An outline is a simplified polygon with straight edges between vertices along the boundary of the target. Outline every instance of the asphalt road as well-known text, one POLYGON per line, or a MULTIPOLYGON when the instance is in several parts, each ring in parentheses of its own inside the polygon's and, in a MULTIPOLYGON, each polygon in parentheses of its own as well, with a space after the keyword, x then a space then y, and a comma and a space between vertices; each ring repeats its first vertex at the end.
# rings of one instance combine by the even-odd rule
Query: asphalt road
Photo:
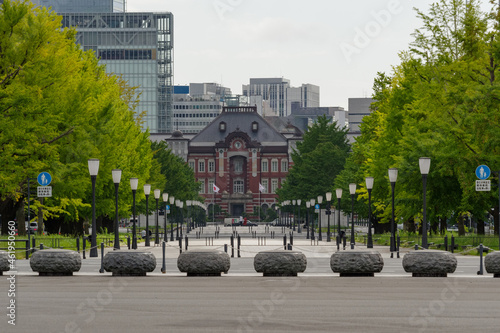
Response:
MULTIPOLYGON (((7 316, 3 315, 0 324, 2 332, 218 332, 467 332, 497 332, 500 325, 498 311, 500 304, 499 279, 455 278, 405 278, 385 277, 361 278, 315 277, 279 278, 249 277, 205 277, 199 278, 151 276, 139 278, 121 278, 106 276, 47 277, 21 276, 16 283, 16 326, 9 325, 7 316)), ((5 296, 8 286, 5 277, 0 283, 2 310, 7 313, 5 296)))
MULTIPOLYGON (((162 264, 162 250, 160 246, 146 248, 143 243, 139 243, 139 249, 153 252, 157 258, 157 268, 145 277, 112 277, 110 273, 99 274, 101 257, 84 259, 81 270, 70 277, 40 277, 30 269, 29 260, 18 260, 15 281, 9 280, 8 271, 0 281, 0 332, 45 332, 50 333, 71 332, 331 332, 497 332, 500 325, 500 279, 494 279, 490 273, 478 277, 479 257, 456 255, 458 266, 456 271, 447 278, 414 278, 402 268, 402 258, 410 249, 401 249, 401 258, 391 258, 387 247, 375 247, 384 257, 384 270, 374 277, 340 277, 331 271, 329 261, 331 254, 337 250, 335 243, 319 242, 317 246, 297 234, 294 240, 294 249, 305 253, 308 262, 306 271, 295 278, 277 278, 263 277, 253 269, 253 257, 258 251, 283 248, 282 235, 277 235, 276 239, 255 239, 246 234, 242 239, 240 257, 232 258, 229 273, 220 277, 187 277, 177 270, 178 242, 168 242, 166 249, 166 275, 160 272, 162 264), (10 302, 15 299, 15 326, 9 324, 10 302), (14 288, 15 297, 8 294, 14 288)), ((189 249, 208 248, 222 250, 229 241, 230 228, 222 228, 221 239, 205 240, 211 234, 205 231, 200 240, 190 234, 189 249)), ((359 243, 356 249, 366 249, 359 243)))

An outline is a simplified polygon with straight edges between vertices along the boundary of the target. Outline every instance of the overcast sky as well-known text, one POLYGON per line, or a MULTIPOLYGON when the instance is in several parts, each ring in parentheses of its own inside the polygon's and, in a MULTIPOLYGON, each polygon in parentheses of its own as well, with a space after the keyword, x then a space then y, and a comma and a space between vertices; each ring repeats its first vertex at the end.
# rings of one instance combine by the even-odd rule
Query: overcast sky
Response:
POLYGON ((391 72, 391 66, 399 64, 398 52, 406 49, 412 40, 411 33, 421 26, 413 7, 427 10, 432 0, 357 0, 349 1, 327 0, 217 0, 128 0, 128 11, 172 12, 174 16, 174 84, 181 85, 196 82, 217 82, 232 89, 233 93, 242 94, 241 85, 249 83, 249 78, 264 77, 283 77, 291 80, 291 86, 300 86, 303 82, 320 86, 321 106, 341 106, 347 109, 349 97, 371 97, 373 80, 377 72, 391 72))

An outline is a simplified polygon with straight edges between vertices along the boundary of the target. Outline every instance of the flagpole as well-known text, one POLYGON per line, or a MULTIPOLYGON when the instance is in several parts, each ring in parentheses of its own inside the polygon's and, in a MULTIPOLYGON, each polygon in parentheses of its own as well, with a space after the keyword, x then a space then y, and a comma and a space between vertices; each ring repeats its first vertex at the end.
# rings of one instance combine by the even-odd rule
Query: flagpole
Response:
POLYGON ((261 191, 260 187, 261 185, 259 182, 259 208, 258 206, 259 212, 259 222, 261 222, 261 191))

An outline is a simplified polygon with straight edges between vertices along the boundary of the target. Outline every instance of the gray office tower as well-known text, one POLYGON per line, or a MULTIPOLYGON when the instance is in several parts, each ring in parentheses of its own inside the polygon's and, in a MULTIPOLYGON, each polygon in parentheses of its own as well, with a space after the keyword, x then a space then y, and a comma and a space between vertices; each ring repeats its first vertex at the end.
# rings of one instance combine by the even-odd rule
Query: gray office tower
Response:
POLYGON ((137 115, 145 111, 143 119, 143 130, 149 129, 150 133, 160 133, 173 132, 173 14, 168 12, 158 13, 126 12, 126 0, 31 0, 35 4, 51 8, 63 17, 62 22, 63 27, 74 27, 77 31, 77 42, 83 50, 93 50, 102 64, 106 65, 106 72, 123 76, 130 86, 137 87, 140 94, 140 102, 136 110, 137 115))

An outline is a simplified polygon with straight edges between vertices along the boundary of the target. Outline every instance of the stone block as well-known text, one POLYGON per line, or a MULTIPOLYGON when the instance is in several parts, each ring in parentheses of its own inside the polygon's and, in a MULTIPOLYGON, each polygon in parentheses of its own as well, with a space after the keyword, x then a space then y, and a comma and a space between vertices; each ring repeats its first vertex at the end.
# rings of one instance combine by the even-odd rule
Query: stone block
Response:
POLYGON ((146 272, 152 272, 156 267, 156 257, 151 252, 136 250, 114 250, 116 251, 111 251, 106 254, 103 259, 103 268, 108 272, 112 272, 112 276, 146 276, 146 272))
POLYGON ((4 271, 8 271, 10 270, 9 257, 8 253, 4 251, 0 251, 0 276, 4 274, 3 273, 4 271))
POLYGON ((187 272, 187 276, 221 276, 221 272, 227 273, 230 268, 230 258, 228 254, 222 251, 204 250, 197 250, 193 251, 187 251, 180 254, 177 261, 177 266, 180 272, 187 272))
POLYGON ((254 267, 257 272, 262 272, 264 276, 297 276, 298 273, 304 272, 307 266, 307 260, 305 256, 302 252, 297 251, 279 250, 273 251, 263 251, 258 253, 254 258, 254 267))
POLYGON ((30 265, 33 271, 38 272, 40 276, 71 276, 75 272, 79 271, 81 267, 81 259, 80 254, 75 251, 59 249, 47 249, 43 250, 39 250, 32 254, 30 261, 30 265))
POLYGON ((494 252, 487 254, 484 260, 484 261, 486 272, 494 275, 495 278, 500 278, 500 252, 496 251, 498 252, 494 252))
POLYGON ((411 273, 413 277, 446 277, 448 273, 452 273, 456 270, 457 264, 457 260, 454 255, 449 252, 436 250, 419 250, 407 253, 403 258, 402 264, 405 271, 411 273))
POLYGON ((340 251, 333 253, 330 259, 330 266, 333 272, 340 273, 340 276, 374 276, 374 273, 378 273, 382 271, 384 264, 383 258, 379 252, 371 250, 364 251, 360 250, 354 251, 340 251))

